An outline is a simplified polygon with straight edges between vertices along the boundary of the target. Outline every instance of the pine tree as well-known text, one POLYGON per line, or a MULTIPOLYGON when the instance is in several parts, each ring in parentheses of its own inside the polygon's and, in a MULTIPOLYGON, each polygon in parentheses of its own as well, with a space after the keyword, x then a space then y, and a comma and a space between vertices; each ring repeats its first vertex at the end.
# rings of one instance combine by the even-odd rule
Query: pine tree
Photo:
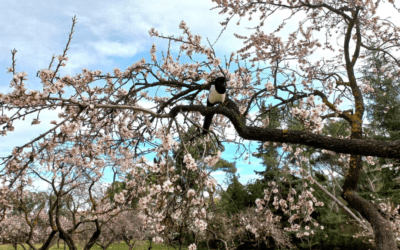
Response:
MULTIPOLYGON (((374 51, 367 55, 365 65, 360 72, 364 75, 364 81, 370 85, 375 90, 366 94, 367 104, 367 118, 370 122, 368 132, 365 136, 370 139, 385 141, 400 140, 400 89, 399 82, 391 78, 399 74, 388 62, 386 56, 378 51, 374 51)), ((389 198, 396 204, 400 204, 400 160, 392 160, 388 162, 383 158, 379 158, 379 164, 384 166, 392 162, 393 167, 382 168, 382 171, 371 173, 370 180, 374 177, 380 181, 370 187, 370 191, 377 194, 381 198, 389 198)), ((360 178, 364 180, 369 178, 360 178)))

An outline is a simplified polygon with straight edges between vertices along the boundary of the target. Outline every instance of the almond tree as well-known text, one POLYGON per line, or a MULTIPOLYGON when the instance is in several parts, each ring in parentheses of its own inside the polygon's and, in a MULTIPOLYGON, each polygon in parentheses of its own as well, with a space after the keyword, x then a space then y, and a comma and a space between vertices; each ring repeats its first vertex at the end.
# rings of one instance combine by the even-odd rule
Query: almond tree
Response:
MULTIPOLYGON (((182 207, 191 212, 200 210, 191 230, 205 232, 208 209, 204 205, 203 189, 216 187, 202 166, 215 164, 221 154, 216 150, 205 150, 201 155, 202 163, 195 162, 190 154, 190 144, 216 140, 241 143, 245 140, 305 145, 350 155, 342 195, 350 207, 355 209, 372 225, 377 249, 393 249, 397 247, 391 225, 371 203, 361 198, 356 191, 362 166, 362 155, 400 159, 400 141, 383 142, 363 139, 364 94, 373 89, 367 83, 360 81, 355 72, 360 60, 368 50, 378 50, 388 58, 391 66, 398 72, 400 64, 390 49, 398 47, 398 28, 390 21, 380 18, 375 14, 381 1, 359 0, 336 1, 332 0, 268 0, 255 2, 235 0, 214 0, 222 12, 231 14, 224 26, 236 15, 241 17, 261 12, 260 22, 255 25, 255 33, 249 37, 236 35, 244 40, 246 46, 238 51, 240 58, 233 53, 222 64, 211 45, 202 45, 201 36, 193 34, 183 20, 180 25, 185 37, 164 36, 154 29, 149 30, 150 35, 181 44, 178 58, 174 58, 171 48, 158 61, 155 44, 150 49, 151 63, 143 59, 122 71, 116 67, 112 74, 84 69, 77 76, 59 75, 59 69, 67 64, 67 53, 76 21, 75 17, 66 48, 62 55, 52 58, 49 68, 40 70, 38 74, 44 90, 30 90, 26 89, 27 73, 16 71, 16 49, 12 53, 12 65, 8 71, 14 75, 10 84, 14 91, 8 94, 0 94, 0 101, 3 112, 0 121, 4 126, 2 136, 14 130, 13 122, 30 114, 38 114, 31 124, 40 124, 40 112, 62 109, 51 129, 23 145, 15 148, 10 156, 3 158, 1 175, 10 190, 28 179, 27 169, 36 162, 45 165, 58 158, 40 160, 42 153, 47 154, 63 144, 70 149, 75 163, 90 168, 90 180, 94 181, 107 166, 104 160, 119 167, 121 173, 129 173, 135 177, 130 183, 131 191, 128 195, 143 196, 139 203, 147 226, 156 243, 172 234, 168 226, 172 215, 177 220, 187 218, 177 212, 182 207), (261 119, 272 108, 283 107, 293 102, 300 102, 291 112, 303 125, 303 130, 273 129, 268 127, 268 119, 261 119), (169 153, 172 148, 179 149, 176 139, 181 141, 187 172, 196 173, 197 189, 183 192, 169 153), (203 103, 212 83, 218 76, 230 79, 228 83, 229 95, 221 105, 206 107, 203 103), (337 138, 320 134, 324 124, 323 119, 337 118, 345 120, 351 127, 351 138, 337 138), (200 132, 187 141, 181 136, 191 126, 201 127, 204 116, 215 114, 213 132, 204 138, 200 132), (278 28, 271 33, 264 32, 264 24, 274 13, 287 14, 278 28), (292 17, 303 13, 304 19, 284 38, 279 35, 292 17), (147 152, 155 152, 161 161, 155 164, 148 163, 144 156, 147 152), (345 97, 354 104, 352 109, 342 111, 339 107, 345 97), (149 172, 158 174, 156 185, 147 178, 149 172), (320 41, 314 36, 318 31, 325 35, 325 41, 320 41), (192 59, 195 52, 199 62, 181 63, 187 59, 192 59), (230 138, 226 128, 234 127, 235 136, 230 138), (169 95, 162 97, 157 95, 156 89, 169 95), (250 61, 250 66, 242 66, 243 61, 250 61), (334 48, 338 40, 340 48, 334 48), (275 104, 265 105, 273 100, 275 104)), ((123 201, 126 194, 120 194, 119 200, 123 201)), ((77 182, 84 175, 77 174, 77 182)), ((66 171, 57 166, 56 171, 66 171)), ((91 205, 96 206, 90 196, 91 205)))
POLYGON ((40 250, 48 249, 55 244, 57 237, 57 230, 53 230, 50 226, 48 213, 47 215, 45 210, 48 210, 48 198, 46 194, 42 192, 37 193, 28 191, 24 191, 20 192, 16 192, 13 196, 14 200, 14 208, 18 209, 21 213, 19 216, 24 219, 22 223, 27 227, 27 236, 23 242, 26 243, 31 247, 29 248, 36 250, 34 243, 41 242, 44 244, 40 247, 40 250))
MULTIPOLYGON (((110 221, 107 225, 109 231, 109 235, 104 237, 113 237, 116 239, 124 241, 128 245, 129 250, 133 249, 138 241, 143 240, 144 234, 144 230, 142 229, 143 223, 136 213, 131 211, 125 211, 120 213, 110 221)), ((101 244, 95 243, 99 245, 101 244)))
POLYGON ((25 221, 23 217, 19 215, 10 215, 3 219, 3 220, 0 225, 1 229, 1 233, 0 235, 1 239, 6 240, 12 243, 13 247, 17 250, 17 245, 20 244, 24 248, 23 244, 24 244, 28 236, 29 230, 28 226, 25 221))
POLYGON ((99 246, 104 250, 106 250, 114 241, 115 243, 115 234, 114 236, 108 225, 106 225, 103 229, 100 235, 95 244, 99 246))

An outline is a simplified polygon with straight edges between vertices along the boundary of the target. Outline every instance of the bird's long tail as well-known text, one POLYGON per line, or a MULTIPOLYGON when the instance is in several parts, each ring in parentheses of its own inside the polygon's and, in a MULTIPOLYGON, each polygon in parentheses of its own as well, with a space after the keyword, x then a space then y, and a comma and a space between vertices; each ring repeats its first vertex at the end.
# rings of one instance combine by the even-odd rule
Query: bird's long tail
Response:
POLYGON ((209 114, 211 115, 206 115, 204 119, 203 130, 203 135, 207 135, 208 133, 208 131, 210 127, 214 114, 209 114))

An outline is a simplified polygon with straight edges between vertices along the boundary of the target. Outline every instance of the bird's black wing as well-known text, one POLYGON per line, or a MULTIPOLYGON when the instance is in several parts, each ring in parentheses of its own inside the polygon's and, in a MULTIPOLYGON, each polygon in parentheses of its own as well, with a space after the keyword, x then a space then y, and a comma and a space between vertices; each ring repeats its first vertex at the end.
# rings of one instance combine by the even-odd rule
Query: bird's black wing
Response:
MULTIPOLYGON (((207 135, 208 133, 208 131, 210 127, 214 114, 209 114, 211 115, 206 115, 204 119, 203 128, 203 135, 207 135)), ((208 99, 207 100, 207 107, 209 107, 214 106, 214 105, 210 103, 208 99)))

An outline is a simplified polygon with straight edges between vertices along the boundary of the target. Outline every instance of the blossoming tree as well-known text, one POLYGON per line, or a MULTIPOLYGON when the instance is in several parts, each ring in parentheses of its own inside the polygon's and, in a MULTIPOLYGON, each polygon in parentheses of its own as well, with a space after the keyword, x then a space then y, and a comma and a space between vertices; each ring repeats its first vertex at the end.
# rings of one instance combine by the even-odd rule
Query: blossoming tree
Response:
POLYGON ((145 235, 142 229, 142 222, 140 218, 136 214, 131 211, 124 211, 110 221, 108 227, 111 232, 110 234, 115 237, 115 239, 121 240, 127 244, 129 250, 132 250, 137 245, 138 241, 142 240, 145 235))
MULTIPOLYGON (((10 156, 3 158, 1 178, 6 185, 3 194, 29 181, 29 176, 39 168, 49 167, 60 186, 67 180, 71 188, 82 180, 86 180, 91 188, 101 176, 106 167, 115 167, 121 175, 128 172, 133 178, 127 184, 131 192, 118 194, 115 198, 116 202, 124 203, 129 195, 138 198, 145 229, 156 243, 175 236, 173 228, 179 228, 179 221, 190 220, 190 231, 201 234, 208 228, 207 218, 213 214, 204 202, 204 190, 215 188, 215 183, 204 168, 218 160, 220 155, 215 147, 200 154, 203 161, 196 163, 190 153, 191 144, 202 144, 215 140, 240 142, 244 140, 298 144, 350 155, 342 195, 348 206, 359 212, 372 226, 377 249, 393 249, 397 247, 394 228, 390 222, 382 216, 378 208, 358 195, 356 191, 362 168, 362 156, 379 157, 390 159, 400 159, 400 141, 386 142, 367 140, 363 137, 364 94, 373 90, 368 83, 360 81, 356 73, 357 68, 366 51, 374 50, 384 53, 396 72, 400 72, 400 64, 392 50, 399 47, 398 37, 399 27, 376 14, 380 1, 347 0, 343 1, 325 0, 268 0, 255 2, 236 0, 213 0, 221 11, 232 16, 222 25, 228 25, 231 17, 237 15, 242 18, 246 15, 261 14, 259 22, 255 24, 255 32, 250 37, 235 35, 246 42, 238 57, 233 52, 223 63, 211 46, 202 44, 201 36, 193 35, 183 20, 180 25, 185 37, 164 36, 152 28, 149 34, 181 44, 179 55, 176 59, 170 51, 159 60, 155 44, 150 49, 151 61, 141 60, 122 71, 116 67, 112 73, 83 69, 81 74, 60 76, 58 70, 68 62, 67 53, 75 24, 76 18, 66 47, 61 55, 52 59, 49 68, 38 71, 43 87, 40 91, 26 89, 27 74, 17 69, 15 61, 16 51, 12 52, 12 65, 8 71, 14 75, 11 81, 12 93, 0 94, 2 136, 14 130, 13 122, 32 114, 38 114, 31 124, 41 124, 40 112, 58 110, 59 120, 52 121, 53 127, 25 144, 15 148, 10 156), (303 125, 303 130, 269 129, 266 116, 271 108, 288 107, 296 103, 291 112, 303 125), (218 75, 228 78, 229 97, 220 105, 208 108, 204 104, 210 84, 218 75), (338 138, 320 135, 325 119, 344 119, 351 127, 351 138, 338 138), (185 140, 182 135, 192 125, 200 128, 204 115, 217 114, 211 134, 207 138, 195 133, 191 139, 185 140), (185 169, 177 174, 170 152, 173 148, 183 152, 185 169), (265 25, 275 12, 289 15, 269 34, 265 25), (65 155, 67 166, 59 156, 51 158, 51 152, 63 145, 68 151, 65 155), (284 27, 294 15, 304 15, 297 26, 284 27), (195 63, 182 63, 183 56, 191 58, 194 53, 204 57, 195 63), (154 152, 160 160, 150 164, 144 156, 148 152, 154 152), (340 105, 346 97, 353 105, 351 109, 341 110, 340 105), (234 128, 235 136, 230 138, 226 128, 234 128), (249 67, 240 66, 243 60, 251 61, 249 67), (163 97, 156 94, 156 89, 169 95, 163 97), (286 38, 279 31, 290 29, 286 38), (319 32, 325 36, 321 42, 316 36, 319 32), (75 165, 82 169, 74 173, 75 165), (50 166, 55 160, 60 162, 50 166)), ((103 199, 96 200, 90 195, 91 207, 98 212, 92 219, 114 207, 103 208, 103 199)), ((62 226, 51 225, 62 235, 62 226)), ((261 212, 263 204, 260 199, 256 204, 261 212)), ((398 74, 387 75, 397 80, 398 74)), ((393 1, 389 1, 392 7, 396 8, 393 1)))

